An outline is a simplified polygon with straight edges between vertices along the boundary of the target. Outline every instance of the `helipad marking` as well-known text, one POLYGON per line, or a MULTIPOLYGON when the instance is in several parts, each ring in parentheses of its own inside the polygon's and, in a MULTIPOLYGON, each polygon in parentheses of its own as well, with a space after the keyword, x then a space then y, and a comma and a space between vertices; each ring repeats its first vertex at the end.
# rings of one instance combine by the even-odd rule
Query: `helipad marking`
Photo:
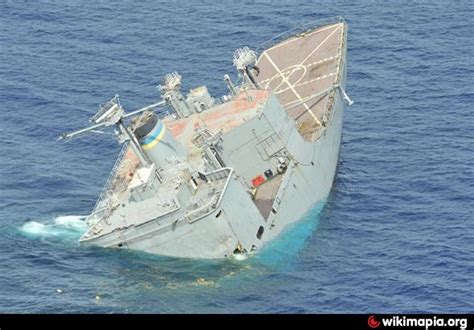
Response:
MULTIPOLYGON (((310 80, 305 81, 301 83, 293 85, 295 87, 303 86, 303 85, 316 81, 321 80, 335 75, 337 74, 333 72, 333 73, 326 74, 312 79, 310 80)), ((287 89, 280 90, 274 93, 276 94, 280 94, 288 90, 289 90, 289 88, 285 88, 287 89)))
POLYGON ((317 124, 321 126, 321 124, 319 120, 316 116, 302 99, 301 97, 294 88, 292 84, 290 84, 286 77, 285 77, 277 66, 271 58, 267 53, 265 50, 263 53, 269 61, 274 67, 275 69, 293 92, 295 95, 310 114, 316 122, 317 124))
MULTIPOLYGON (((303 72, 301 75, 294 83, 295 84, 299 83, 304 77, 306 73, 307 69, 306 66, 297 64, 292 66, 288 67, 283 71, 280 73, 283 75, 289 80, 292 75, 299 70, 302 70, 303 72)), ((280 76, 279 72, 273 76, 265 81, 261 81, 260 83, 265 83, 266 81, 265 89, 269 89, 269 87, 272 81, 276 78, 280 76)), ((284 82, 283 79, 277 87, 273 88, 276 94, 277 93, 279 89, 284 82)))
MULTIPOLYGON (((289 68, 293 67, 304 67, 306 71, 309 67, 313 66, 334 60, 334 59, 338 58, 339 55, 335 55, 330 57, 329 57, 304 65, 297 64, 289 67, 282 71, 282 72, 286 74, 286 72, 289 68)), ((270 78, 269 78, 259 81, 262 85, 263 84, 267 83, 272 80, 279 75, 277 74, 275 74, 275 75, 270 78)), ((295 71, 298 69, 296 68, 295 68, 291 71, 289 75, 290 75, 295 71)))
POLYGON ((319 49, 336 31, 340 29, 341 25, 342 24, 338 24, 338 25, 321 43, 312 51, 311 52, 300 64, 303 65, 303 63, 307 61, 318 49, 319 51, 319 49))

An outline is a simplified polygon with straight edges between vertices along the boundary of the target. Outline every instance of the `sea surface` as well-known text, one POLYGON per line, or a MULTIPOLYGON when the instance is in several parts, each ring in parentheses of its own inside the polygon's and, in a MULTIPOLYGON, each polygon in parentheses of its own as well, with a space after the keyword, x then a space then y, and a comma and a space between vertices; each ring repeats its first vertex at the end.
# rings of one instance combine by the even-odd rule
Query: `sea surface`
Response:
POLYGON ((0 10, 0 313, 41 313, 357 313, 474 312, 474 123, 473 114, 474 92, 474 10, 473 1, 289 1, 283 0, 227 1, 8 1, 2 0, 0 10), (156 87, 165 73, 177 70, 183 77, 183 90, 205 83, 215 97, 227 92, 222 78, 227 72, 236 77, 232 62, 233 50, 246 44, 253 47, 299 24, 337 15, 343 15, 349 24, 347 92, 356 103, 346 109, 340 165, 334 187, 325 205, 315 206, 303 220, 255 256, 243 260, 201 261, 158 257, 143 253, 79 247, 77 240, 86 228, 82 220, 91 210, 119 151, 119 145, 110 134, 94 134, 65 143, 56 140, 61 133, 85 126, 101 104, 117 94, 128 111, 160 100, 156 87))

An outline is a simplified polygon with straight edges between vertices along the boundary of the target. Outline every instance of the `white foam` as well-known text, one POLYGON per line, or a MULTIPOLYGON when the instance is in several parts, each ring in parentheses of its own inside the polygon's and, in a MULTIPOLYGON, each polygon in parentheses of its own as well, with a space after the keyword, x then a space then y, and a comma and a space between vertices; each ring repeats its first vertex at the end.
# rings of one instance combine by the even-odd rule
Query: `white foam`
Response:
POLYGON ((246 260, 248 258, 246 254, 241 253, 237 253, 232 255, 235 260, 240 261, 246 260))
POLYGON ((87 227, 85 220, 85 216, 68 215, 66 216, 60 216, 44 223, 41 223, 37 221, 30 221, 22 225, 20 229, 23 233, 29 236, 40 237, 53 237, 72 238, 77 239, 86 231, 87 227))
POLYGON ((44 236, 49 235, 52 233, 48 230, 47 226, 41 223, 35 221, 31 221, 26 223, 21 227, 21 231, 25 232, 24 233, 36 236, 44 236))
POLYGON ((85 216, 81 216, 70 215, 66 216, 61 216, 54 219, 54 223, 57 225, 62 226, 66 228, 80 231, 84 231, 87 229, 87 225, 85 221, 85 216))

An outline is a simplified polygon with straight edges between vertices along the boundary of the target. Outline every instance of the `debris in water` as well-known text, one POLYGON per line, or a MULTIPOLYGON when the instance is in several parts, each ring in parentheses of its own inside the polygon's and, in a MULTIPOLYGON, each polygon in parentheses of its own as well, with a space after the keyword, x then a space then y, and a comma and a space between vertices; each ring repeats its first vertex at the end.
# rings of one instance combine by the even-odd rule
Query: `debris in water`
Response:
POLYGON ((196 284, 199 285, 210 287, 217 287, 216 283, 213 280, 209 281, 203 278, 199 278, 196 280, 196 284))
POLYGON ((56 292, 60 294, 63 293, 63 290, 62 290, 58 288, 56 291, 56 292))

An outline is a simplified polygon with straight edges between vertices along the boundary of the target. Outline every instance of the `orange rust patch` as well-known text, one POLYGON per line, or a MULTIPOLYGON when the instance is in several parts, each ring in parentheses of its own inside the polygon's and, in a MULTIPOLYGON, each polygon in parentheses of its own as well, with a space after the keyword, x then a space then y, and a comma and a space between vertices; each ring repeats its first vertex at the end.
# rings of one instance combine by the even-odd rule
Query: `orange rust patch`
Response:
POLYGON ((171 132, 174 137, 178 138, 182 136, 190 124, 194 126, 192 131, 196 131, 199 127, 206 128, 213 130, 221 128, 224 129, 230 129, 238 126, 245 120, 242 114, 255 108, 259 102, 264 100, 268 97, 269 92, 265 90, 249 90, 241 93, 233 100, 223 104, 219 105, 212 109, 200 113, 196 113, 186 118, 182 118, 175 120, 164 120, 167 127, 171 132))
POLYGON ((133 174, 140 163, 140 160, 131 148, 129 146, 122 161, 120 169, 118 173, 116 174, 115 181, 119 181, 121 178, 125 178, 126 182, 130 182, 130 181, 133 176, 133 174), (127 161, 129 163, 124 166, 123 165, 127 161))
POLYGON ((174 137, 177 137, 181 135, 186 127, 189 121, 189 118, 182 118, 177 120, 176 120, 165 123, 166 126, 171 132, 174 137))
POLYGON ((266 99, 268 95, 268 91, 264 90, 253 90, 240 93, 235 100, 224 104, 211 111, 204 112, 201 114, 201 118, 207 126, 216 128, 220 126, 225 126, 234 127, 240 123, 241 123, 242 119, 239 115, 239 113, 254 109, 260 101, 266 99))

